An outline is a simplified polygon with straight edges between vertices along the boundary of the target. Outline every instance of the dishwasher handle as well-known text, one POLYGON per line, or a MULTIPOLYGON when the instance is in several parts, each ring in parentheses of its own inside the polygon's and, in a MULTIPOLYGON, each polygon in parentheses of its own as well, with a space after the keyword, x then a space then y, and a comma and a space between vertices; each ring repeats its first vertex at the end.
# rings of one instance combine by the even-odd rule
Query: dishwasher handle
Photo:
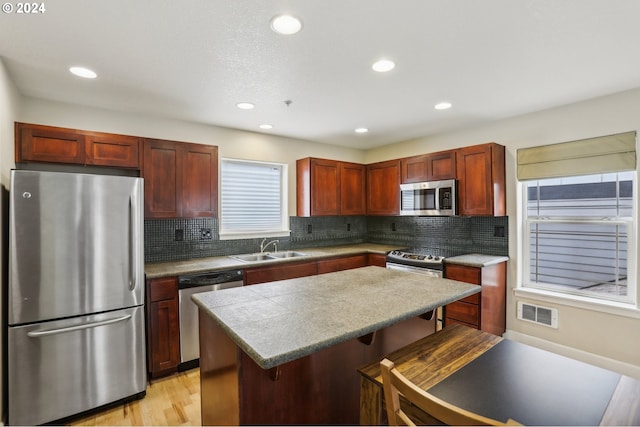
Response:
POLYGON ((222 285, 217 288, 221 289, 226 288, 223 284, 227 283, 234 282, 235 286, 242 285, 243 277, 243 270, 227 270, 223 271, 219 271, 211 272, 180 276, 178 278, 178 289, 185 289, 210 285, 222 285))

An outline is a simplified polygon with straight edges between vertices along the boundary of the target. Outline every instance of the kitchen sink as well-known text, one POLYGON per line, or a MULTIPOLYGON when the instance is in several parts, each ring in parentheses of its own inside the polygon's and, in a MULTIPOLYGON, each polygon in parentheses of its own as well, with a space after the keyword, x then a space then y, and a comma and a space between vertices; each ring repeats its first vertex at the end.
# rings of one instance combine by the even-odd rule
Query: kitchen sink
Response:
POLYGON ((271 253, 268 255, 274 258, 286 258, 301 257, 308 256, 308 254, 303 253, 295 251, 285 251, 281 252, 271 253))
POLYGON ((266 253, 258 253, 248 254, 232 255, 229 257, 245 262, 255 262, 298 257, 308 256, 308 254, 303 253, 295 251, 282 251, 284 252, 266 253))
POLYGON ((230 257, 241 261, 247 262, 266 261, 275 259, 268 254, 266 253, 256 253, 254 254, 247 254, 233 255, 230 257))

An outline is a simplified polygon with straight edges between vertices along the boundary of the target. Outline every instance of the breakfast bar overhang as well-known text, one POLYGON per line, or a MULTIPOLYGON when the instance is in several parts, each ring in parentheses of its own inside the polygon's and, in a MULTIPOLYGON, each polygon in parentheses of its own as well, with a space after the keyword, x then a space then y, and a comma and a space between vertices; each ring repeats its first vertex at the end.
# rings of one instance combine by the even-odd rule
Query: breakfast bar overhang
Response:
POLYGON ((357 368, 429 334, 434 331, 433 311, 442 306, 480 291, 480 286, 460 282, 371 266, 356 269, 212 292, 196 294, 192 298, 199 308, 202 425, 270 424, 359 424, 359 392, 360 380, 357 368))

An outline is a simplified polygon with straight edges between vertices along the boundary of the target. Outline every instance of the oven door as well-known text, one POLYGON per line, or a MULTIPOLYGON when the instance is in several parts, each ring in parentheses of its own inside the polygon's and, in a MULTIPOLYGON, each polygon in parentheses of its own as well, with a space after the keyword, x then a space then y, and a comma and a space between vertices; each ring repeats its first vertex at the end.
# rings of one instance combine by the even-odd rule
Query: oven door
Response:
MULTIPOLYGON (((430 277, 434 277, 443 278, 443 272, 439 270, 436 270, 422 267, 418 267, 400 264, 395 263, 387 261, 386 264, 386 268, 389 269, 397 270, 430 276, 430 277)), ((438 307, 435 312, 436 316, 436 331, 442 330, 443 325, 443 311, 442 307, 438 307)), ((430 316, 429 320, 432 318, 430 316)))
POLYGON ((389 269, 399 270, 409 272, 436 277, 442 278, 443 276, 442 271, 422 267, 418 267, 395 263, 386 261, 386 268, 389 269))

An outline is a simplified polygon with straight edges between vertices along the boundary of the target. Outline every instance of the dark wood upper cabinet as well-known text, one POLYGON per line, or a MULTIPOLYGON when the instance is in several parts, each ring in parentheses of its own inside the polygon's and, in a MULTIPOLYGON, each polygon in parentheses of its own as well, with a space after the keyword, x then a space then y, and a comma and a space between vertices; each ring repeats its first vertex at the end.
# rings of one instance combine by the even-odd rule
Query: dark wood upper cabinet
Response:
POLYGON ((97 133, 91 133, 86 135, 86 163, 92 165, 131 168, 139 168, 141 151, 140 146, 140 138, 132 136, 97 133))
POLYGON ((400 208, 400 197, 401 163, 399 159, 382 162, 367 165, 367 213, 370 215, 395 215, 399 214, 400 208))
POLYGON ((181 194, 178 180, 182 175, 183 163, 181 159, 179 144, 171 141, 145 139, 144 144, 144 156, 142 176, 145 180, 144 190, 145 218, 175 218, 181 216, 181 194))
POLYGON ((353 163, 340 162, 340 192, 341 196, 340 211, 341 215, 364 215, 366 212, 366 165, 353 163))
POLYGON ((20 123, 15 123, 15 163, 30 162, 57 163, 80 165, 103 166, 136 169, 140 169, 140 139, 136 137, 116 134, 94 132, 40 125, 20 123))
POLYGON ((402 183, 410 183, 439 180, 452 179, 456 177, 456 152, 452 150, 435 153, 420 155, 401 159, 402 183))
POLYGON ((35 162, 43 162, 77 164, 85 164, 85 140, 84 135, 70 129, 20 123, 15 123, 15 160, 17 163, 34 161, 35 162))
POLYGON ((485 144, 467 147, 457 150, 457 168, 459 216, 506 216, 505 179, 505 147, 494 143, 485 144))
POLYGON ((145 218, 169 218, 215 216, 217 212, 218 147, 212 146, 153 139, 144 139, 144 165, 142 175, 145 179, 145 218))
POLYGON ((218 148, 215 146, 196 144, 183 144, 182 149, 183 162, 182 199, 183 204, 182 209, 182 216, 190 217, 217 216, 218 168, 218 148))
POLYGON ((311 158, 298 159, 296 166, 297 180, 297 216, 306 216, 351 215, 365 215, 365 189, 366 185, 365 166, 360 164, 325 159, 311 158))

